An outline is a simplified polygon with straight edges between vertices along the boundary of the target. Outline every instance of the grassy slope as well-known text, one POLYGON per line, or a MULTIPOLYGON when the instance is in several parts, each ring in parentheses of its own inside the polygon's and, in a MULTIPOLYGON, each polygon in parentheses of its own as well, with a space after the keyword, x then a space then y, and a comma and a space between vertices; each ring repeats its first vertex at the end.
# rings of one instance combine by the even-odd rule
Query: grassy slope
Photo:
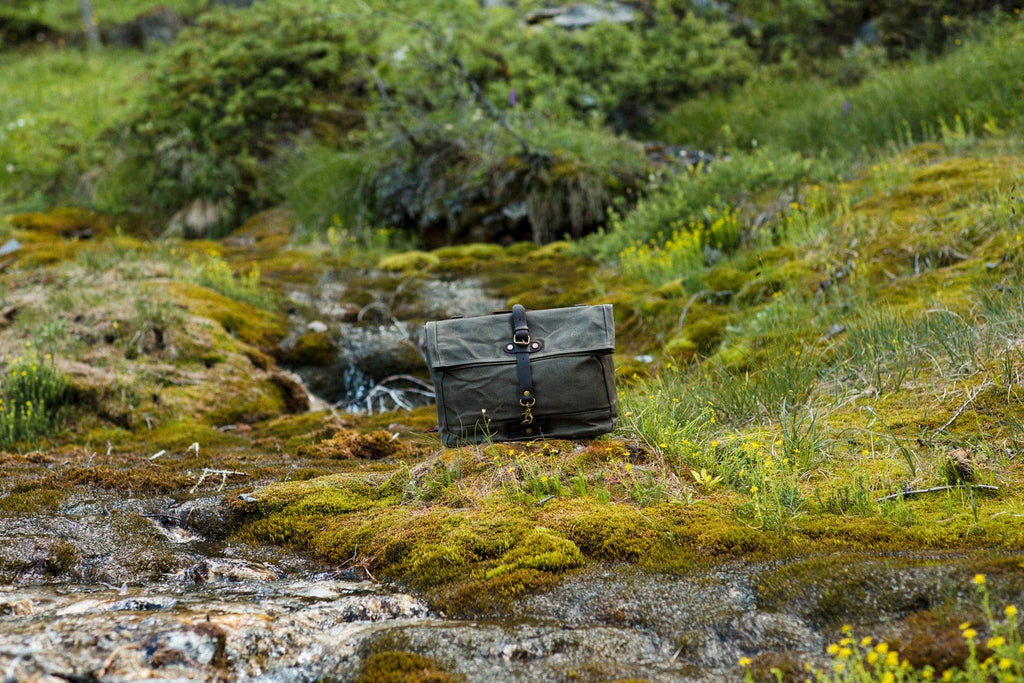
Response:
MULTIPOLYGON (((429 411, 340 421, 330 413, 280 417, 286 401, 268 353, 282 333, 278 321, 236 300, 252 294, 243 284, 220 293, 195 273, 225 271, 206 249, 217 246, 232 270, 259 264, 265 284, 316 270, 309 251, 283 250, 279 241, 255 250, 204 244, 149 246, 123 239, 93 217, 12 219, 0 231, 27 246, 0 274, 0 352, 17 355, 27 339, 55 354, 85 400, 56 437, 12 446, 4 458, 15 478, 1 507, 8 512, 93 491, 178 491, 197 484, 203 466, 248 472, 253 483, 292 479, 253 490, 257 504, 232 496, 238 538, 294 544, 338 564, 353 557, 369 571, 413 584, 450 612, 492 611, 522 592, 552 584, 563 572, 588 562, 625 560, 662 570, 720 558, 858 550, 996 550, 964 567, 964 573, 1017 574, 1024 541, 1021 450, 1024 301, 1020 295, 1022 214, 1021 143, 1014 132, 983 138, 952 128, 934 142, 879 156, 854 177, 749 200, 768 215, 740 249, 693 277, 648 280, 572 256, 568 248, 488 250, 487 279, 504 294, 535 308, 571 300, 613 301, 618 311, 623 423, 619 433, 588 444, 516 444, 445 451, 419 433, 430 420, 429 411), (163 447, 183 455, 192 441, 201 442, 203 456, 136 464, 163 447), (947 486, 965 478, 998 491, 959 486, 907 497, 878 500, 903 489, 947 486), (237 395, 256 387, 251 404, 225 413, 222 390, 237 395), (383 427, 404 437, 378 461, 383 427), (74 238, 83 225, 94 230, 95 243, 74 238), (227 434, 213 429, 227 422, 245 426, 227 434), (116 444, 112 455, 95 457, 105 442, 116 444)), ((66 134, 70 144, 90 134, 92 123, 63 122, 54 112, 64 87, 128 84, 137 72, 133 61, 115 78, 58 56, 39 56, 47 74, 72 68, 72 85, 41 89, 42 140, 66 134)), ((436 274, 476 272, 473 249, 449 249, 426 261, 436 274)), ((22 186, 19 203, 60 164, 38 143, 38 177, 22 186)), ((8 136, 6 143, 33 147, 32 141, 8 136)))

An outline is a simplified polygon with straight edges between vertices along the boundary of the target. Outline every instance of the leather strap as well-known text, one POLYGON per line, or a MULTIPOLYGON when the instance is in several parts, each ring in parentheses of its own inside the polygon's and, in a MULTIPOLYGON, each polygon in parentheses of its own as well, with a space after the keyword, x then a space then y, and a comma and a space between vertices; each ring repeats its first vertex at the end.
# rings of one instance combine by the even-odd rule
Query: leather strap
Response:
POLYGON ((523 424, 529 424, 533 422, 532 408, 536 401, 533 389, 530 362, 531 339, 527 321, 525 308, 519 304, 515 304, 512 309, 513 344, 516 357, 517 372, 519 387, 519 404, 523 409, 523 424))

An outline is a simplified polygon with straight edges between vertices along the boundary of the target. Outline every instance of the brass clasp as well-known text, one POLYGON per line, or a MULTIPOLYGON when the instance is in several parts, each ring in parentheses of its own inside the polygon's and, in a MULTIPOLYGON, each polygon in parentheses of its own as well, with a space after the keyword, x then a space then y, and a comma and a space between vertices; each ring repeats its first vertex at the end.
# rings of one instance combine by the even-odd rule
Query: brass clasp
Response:
POLYGON ((532 413, 532 408, 536 402, 536 400, 533 396, 528 398, 521 398, 519 402, 523 409, 523 418, 521 424, 526 425, 532 424, 534 421, 534 417, 532 413))

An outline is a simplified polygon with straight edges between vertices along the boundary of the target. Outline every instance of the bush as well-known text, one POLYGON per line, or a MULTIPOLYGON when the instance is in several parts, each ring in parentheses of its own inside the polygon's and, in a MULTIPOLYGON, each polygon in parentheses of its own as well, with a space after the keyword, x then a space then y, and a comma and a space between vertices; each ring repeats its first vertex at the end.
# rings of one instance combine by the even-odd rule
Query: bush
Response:
POLYGON ((351 34, 345 21, 326 18, 299 6, 261 4, 242 11, 217 10, 202 16, 197 26, 183 33, 157 64, 147 94, 130 118, 128 129, 129 159, 125 170, 130 174, 129 192, 158 211, 172 212, 193 199, 203 199, 221 207, 228 222, 280 199, 270 178, 282 146, 309 132, 323 139, 337 139, 362 125, 367 101, 364 82, 355 72, 356 56, 367 51, 365 43, 351 34), (151 197, 138 196, 149 188, 151 197))
POLYGON ((602 23, 581 31, 568 32, 553 26, 512 34, 513 46, 508 52, 510 84, 521 96, 524 107, 547 111, 559 111, 587 118, 595 114, 621 131, 640 132, 647 128, 653 112, 670 103, 699 92, 726 92, 745 81, 753 71, 757 57, 743 39, 734 37, 728 24, 720 18, 698 16, 691 12, 674 12, 670 1, 656 2, 651 22, 627 24, 602 23))

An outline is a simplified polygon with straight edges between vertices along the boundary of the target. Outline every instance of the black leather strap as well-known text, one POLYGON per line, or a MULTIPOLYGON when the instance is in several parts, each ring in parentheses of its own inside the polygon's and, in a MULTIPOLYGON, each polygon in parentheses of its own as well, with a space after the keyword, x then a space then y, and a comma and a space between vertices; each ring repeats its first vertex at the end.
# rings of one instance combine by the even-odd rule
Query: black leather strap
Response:
POLYGON ((512 311, 513 343, 515 350, 519 389, 519 405, 524 409, 523 418, 523 423, 528 424, 533 421, 532 408, 536 401, 533 389, 530 362, 531 339, 527 321, 525 308, 519 304, 514 304, 512 311))

